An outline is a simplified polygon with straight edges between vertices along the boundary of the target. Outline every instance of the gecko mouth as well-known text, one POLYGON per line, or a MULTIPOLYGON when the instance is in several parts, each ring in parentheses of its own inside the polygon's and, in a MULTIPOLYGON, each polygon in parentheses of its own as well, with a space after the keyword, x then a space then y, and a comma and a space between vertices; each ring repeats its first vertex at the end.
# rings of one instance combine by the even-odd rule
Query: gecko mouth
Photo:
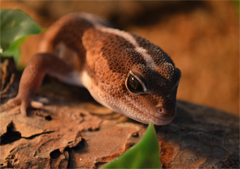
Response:
POLYGON ((157 117, 150 114, 146 112, 141 110, 141 109, 138 110, 145 114, 148 118, 149 120, 148 121, 142 122, 145 123, 149 123, 149 121, 150 119, 151 121, 152 120, 155 125, 166 125, 170 123, 173 119, 174 118, 170 118, 166 119, 157 117))
POLYGON ((156 117, 148 113, 146 113, 149 117, 150 115, 150 119, 154 121, 152 122, 156 125, 166 125, 170 123, 174 118, 169 119, 168 117, 168 119, 164 119, 156 117))

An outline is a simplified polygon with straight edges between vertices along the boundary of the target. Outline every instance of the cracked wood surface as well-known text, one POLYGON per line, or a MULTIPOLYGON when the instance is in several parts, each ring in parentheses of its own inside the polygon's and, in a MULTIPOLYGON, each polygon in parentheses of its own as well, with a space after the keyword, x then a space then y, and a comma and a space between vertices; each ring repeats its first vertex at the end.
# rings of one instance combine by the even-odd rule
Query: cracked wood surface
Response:
MULTIPOLYGON (((0 162, 1 168, 99 168, 109 161, 117 157, 126 151, 140 139, 144 134, 147 126, 132 120, 118 113, 114 112, 96 103, 85 89, 62 84, 54 79, 47 78, 37 94, 49 98, 50 104, 46 105, 44 110, 39 110, 33 109, 29 111, 29 117, 23 117, 20 113, 19 106, 10 106, 5 103, 12 95, 16 94, 19 81, 18 73, 13 69, 14 63, 8 60, 4 60, 1 64, 1 75, 6 79, 1 79, 1 91, 6 90, 1 93, 0 120, 0 134, 1 138, 0 153, 0 162)), ((163 169, 164 168, 238 168, 239 164, 239 118, 221 111, 210 108, 181 101, 178 101, 177 110, 177 114, 173 122, 166 126, 155 126, 159 142, 163 169)))

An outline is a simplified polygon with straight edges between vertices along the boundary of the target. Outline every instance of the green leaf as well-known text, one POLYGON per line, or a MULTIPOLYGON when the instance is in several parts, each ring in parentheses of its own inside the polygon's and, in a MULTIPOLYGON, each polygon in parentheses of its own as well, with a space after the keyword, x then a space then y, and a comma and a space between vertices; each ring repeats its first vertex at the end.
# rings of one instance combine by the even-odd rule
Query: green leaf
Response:
POLYGON ((21 45, 27 37, 26 35, 25 37, 23 37, 19 39, 12 43, 12 44, 7 50, 3 51, 2 55, 8 57, 6 56, 13 57, 14 59, 16 64, 17 62, 18 64, 18 61, 21 55, 20 52, 20 47, 21 45))
POLYGON ((105 165, 102 169, 119 168, 156 168, 160 169, 160 159, 159 144, 152 121, 151 121, 147 130, 145 134, 141 140, 135 145, 129 149, 129 150, 119 157, 110 162, 105 165))
POLYGON ((17 62, 20 56, 20 46, 27 36, 31 34, 37 34, 41 32, 41 28, 30 16, 23 12, 23 11, 19 10, 1 9, 0 12, 1 17, 0 15, 1 23, 0 21, 1 45, 1 50, 2 55, 9 56, 13 56, 16 62, 17 62))

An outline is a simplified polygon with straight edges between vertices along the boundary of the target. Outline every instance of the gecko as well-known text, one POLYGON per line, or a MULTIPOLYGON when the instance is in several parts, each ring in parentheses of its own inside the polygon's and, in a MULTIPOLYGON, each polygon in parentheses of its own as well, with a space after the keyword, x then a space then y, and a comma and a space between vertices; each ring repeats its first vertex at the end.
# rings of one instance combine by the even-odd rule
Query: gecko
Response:
POLYGON ((114 28, 108 21, 98 16, 86 13, 71 13, 64 16, 51 25, 45 33, 43 38, 39 45, 38 53, 33 56, 23 72, 19 85, 19 90, 17 96, 9 100, 7 104, 14 105, 20 104, 20 112, 26 117, 27 111, 29 107, 40 109, 44 108, 44 104, 48 102, 46 98, 39 99, 34 95, 40 86, 45 75, 48 74, 67 84, 85 87, 96 101, 105 106, 134 120, 147 124, 152 120, 155 125, 165 125, 171 122, 174 118, 176 111, 176 99, 177 91, 181 75, 180 69, 175 66, 171 58, 158 46, 135 34, 114 28))

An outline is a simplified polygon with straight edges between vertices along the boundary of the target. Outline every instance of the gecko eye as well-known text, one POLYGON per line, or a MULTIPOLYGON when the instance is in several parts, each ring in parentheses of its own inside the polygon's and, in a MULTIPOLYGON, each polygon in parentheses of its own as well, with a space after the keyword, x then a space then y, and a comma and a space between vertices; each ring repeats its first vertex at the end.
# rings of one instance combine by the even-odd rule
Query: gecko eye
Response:
POLYGON ((142 85, 137 78, 134 77, 134 76, 130 74, 127 81, 127 88, 133 93, 137 93, 144 92, 143 86, 142 85))

